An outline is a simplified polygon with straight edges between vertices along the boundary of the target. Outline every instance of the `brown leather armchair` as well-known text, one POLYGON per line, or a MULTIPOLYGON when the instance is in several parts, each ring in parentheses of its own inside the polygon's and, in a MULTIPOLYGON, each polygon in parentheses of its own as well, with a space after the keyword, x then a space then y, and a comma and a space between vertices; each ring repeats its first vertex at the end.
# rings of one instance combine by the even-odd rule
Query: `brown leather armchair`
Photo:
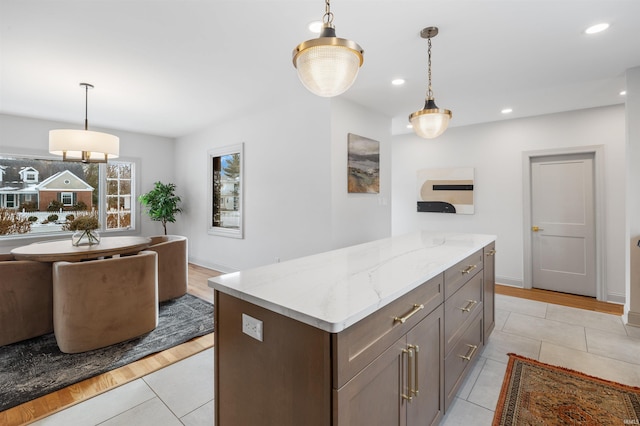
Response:
POLYGON ((25 260, 15 260, 11 254, 0 254, 0 346, 9 344, 46 334, 53 331, 52 296, 52 273, 51 264, 25 260))
POLYGON ((151 245, 145 250, 155 251, 158 255, 158 300, 161 302, 182 296, 187 293, 188 277, 188 267, 187 238, 183 236, 173 235, 151 236, 151 245))
POLYGON ((67 353, 77 353, 104 347, 140 336, 156 328, 158 320, 157 282, 157 253, 149 251, 143 251, 135 255, 80 262, 56 262, 53 266, 53 320, 55 337, 61 351, 67 353))

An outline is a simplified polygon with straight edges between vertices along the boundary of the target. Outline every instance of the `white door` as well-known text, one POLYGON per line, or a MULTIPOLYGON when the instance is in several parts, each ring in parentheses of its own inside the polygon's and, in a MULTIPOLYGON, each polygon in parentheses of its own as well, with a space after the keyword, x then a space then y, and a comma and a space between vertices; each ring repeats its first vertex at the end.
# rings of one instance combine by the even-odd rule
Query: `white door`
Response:
POLYGON ((567 155, 531 158, 531 179, 532 287, 574 294, 596 297, 595 217, 594 192, 594 154, 573 154, 567 155))

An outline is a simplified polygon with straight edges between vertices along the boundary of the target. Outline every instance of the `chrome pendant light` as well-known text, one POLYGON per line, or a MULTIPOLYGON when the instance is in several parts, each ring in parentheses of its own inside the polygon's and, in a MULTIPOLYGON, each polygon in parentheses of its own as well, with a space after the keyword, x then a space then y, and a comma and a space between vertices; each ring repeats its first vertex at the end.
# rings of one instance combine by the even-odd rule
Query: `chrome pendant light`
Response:
POLYGON ((432 89, 431 60, 431 39, 438 34, 438 27, 426 27, 421 32, 421 37, 428 39, 428 87, 425 105, 423 109, 410 114, 409 120, 416 134, 421 137, 427 139, 432 139, 442 134, 447 128, 452 115, 452 111, 445 109, 441 109, 436 106, 432 89))
POLYGON ((70 129, 65 129, 51 130, 49 133, 49 153, 56 155, 61 155, 64 161, 90 163, 106 163, 108 159, 113 159, 119 157, 119 138, 116 136, 100 132, 89 131, 87 114, 88 110, 88 89, 95 87, 88 83, 80 83, 80 86, 85 88, 85 115, 84 130, 70 129))
POLYGON ((324 97, 331 97, 339 95, 349 89, 355 80, 359 70, 363 63, 363 49, 355 42, 337 37, 333 23, 334 16, 330 9, 330 0, 325 0, 325 13, 323 17, 323 26, 319 38, 308 40, 298 45, 293 51, 293 65, 297 68, 298 75, 304 86, 314 94, 324 97))

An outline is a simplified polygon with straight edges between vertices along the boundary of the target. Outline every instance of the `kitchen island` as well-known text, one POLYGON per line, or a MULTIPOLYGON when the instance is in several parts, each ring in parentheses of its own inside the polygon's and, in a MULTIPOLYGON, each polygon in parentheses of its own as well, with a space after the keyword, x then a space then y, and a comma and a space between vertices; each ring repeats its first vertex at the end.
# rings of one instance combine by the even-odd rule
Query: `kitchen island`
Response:
POLYGON ((491 235, 420 232, 371 242, 289 261, 211 278, 208 285, 214 289, 215 319, 215 413, 217 426, 266 425, 396 425, 437 424, 490 333, 494 322, 493 302, 495 237, 491 235))

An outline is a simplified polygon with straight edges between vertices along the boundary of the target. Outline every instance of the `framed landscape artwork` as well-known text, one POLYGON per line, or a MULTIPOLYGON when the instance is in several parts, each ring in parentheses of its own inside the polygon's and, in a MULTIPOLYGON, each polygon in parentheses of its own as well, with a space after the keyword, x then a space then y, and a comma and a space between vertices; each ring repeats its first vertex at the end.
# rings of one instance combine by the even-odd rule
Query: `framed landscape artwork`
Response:
POLYGON ((349 133, 348 136, 348 193, 370 193, 375 194, 379 193, 380 151, 380 142, 353 134, 349 133))
POLYGON ((464 214, 474 214, 474 168, 443 168, 441 169, 426 169, 417 171, 417 212, 430 212, 464 214))

